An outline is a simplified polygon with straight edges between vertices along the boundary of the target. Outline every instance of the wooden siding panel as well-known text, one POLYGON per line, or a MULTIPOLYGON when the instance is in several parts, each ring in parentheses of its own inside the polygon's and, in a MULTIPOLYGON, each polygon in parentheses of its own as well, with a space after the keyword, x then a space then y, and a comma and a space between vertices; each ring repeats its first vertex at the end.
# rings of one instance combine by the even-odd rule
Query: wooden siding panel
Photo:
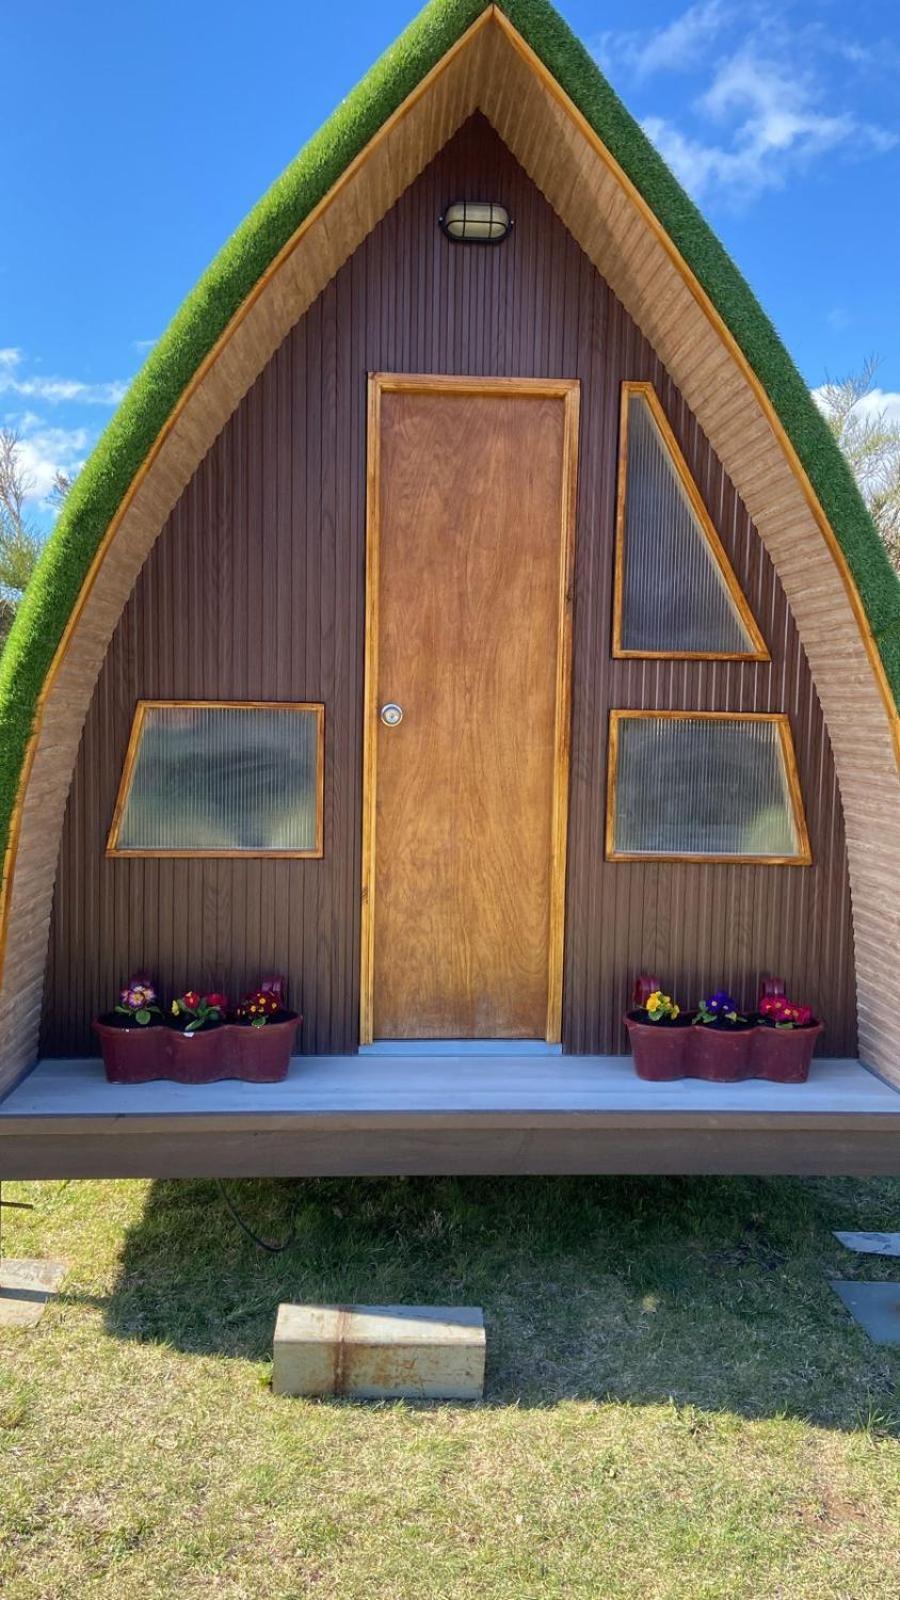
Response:
POLYGON ((192 982, 238 987, 272 966, 284 971, 305 1015, 303 1048, 318 1053, 354 1050, 358 1028, 360 840, 366 373, 373 370, 580 378, 582 389, 576 576, 574 703, 564 1037, 567 1050, 604 1053, 624 1049, 619 1019, 634 972, 649 963, 689 1001, 702 986, 729 982, 751 1001, 760 971, 779 970, 828 1020, 827 1053, 853 1053, 855 1042, 852 942, 842 814, 822 713, 780 582, 735 490, 652 348, 550 207, 482 118, 476 116, 444 149, 363 243, 288 335, 218 437, 169 517, 115 631, 85 726, 63 831, 44 1019, 44 1049, 57 1055, 93 1052, 89 1017, 106 1006, 129 968, 145 961, 169 988, 192 982), (140 697, 323 699, 326 706, 325 857, 323 861, 107 861, 102 854, 135 700, 140 697), (813 868, 605 863, 602 854, 607 714, 610 706, 790 711, 814 853, 813 868), (619 387, 623 378, 653 381, 772 651, 772 663, 612 661, 610 654, 613 531, 619 387), (443 205, 462 194, 500 199, 516 219, 512 237, 499 248, 469 249, 448 244, 435 225, 443 205))

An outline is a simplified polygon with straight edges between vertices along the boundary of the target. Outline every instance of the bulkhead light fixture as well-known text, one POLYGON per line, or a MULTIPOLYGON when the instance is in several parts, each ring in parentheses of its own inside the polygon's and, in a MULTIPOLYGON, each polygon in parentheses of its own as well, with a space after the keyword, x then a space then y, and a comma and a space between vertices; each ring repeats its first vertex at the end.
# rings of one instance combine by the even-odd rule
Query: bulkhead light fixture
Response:
POLYGON ((512 227, 512 221, 507 210, 494 202, 460 200, 449 205, 439 219, 439 223, 447 238, 454 242, 492 244, 500 243, 507 237, 512 227))

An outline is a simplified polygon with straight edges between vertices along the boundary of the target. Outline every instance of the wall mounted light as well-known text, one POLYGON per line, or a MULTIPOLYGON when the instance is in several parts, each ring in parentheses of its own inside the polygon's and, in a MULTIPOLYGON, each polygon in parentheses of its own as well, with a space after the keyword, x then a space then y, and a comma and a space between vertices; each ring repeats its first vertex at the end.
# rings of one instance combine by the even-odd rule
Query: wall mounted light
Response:
POLYGON ((454 242, 492 244, 501 243, 508 235, 513 225, 508 210, 496 203, 464 200, 453 202, 439 219, 439 224, 446 237, 454 242))

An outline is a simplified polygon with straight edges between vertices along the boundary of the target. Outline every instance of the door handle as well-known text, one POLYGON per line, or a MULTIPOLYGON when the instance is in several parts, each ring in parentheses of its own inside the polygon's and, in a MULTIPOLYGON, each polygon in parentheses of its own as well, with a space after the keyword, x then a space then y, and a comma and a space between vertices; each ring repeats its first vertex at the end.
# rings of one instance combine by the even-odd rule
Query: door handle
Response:
POLYGON ((403 708, 398 704, 394 702, 388 702, 382 706, 380 713, 381 720, 383 724, 389 727, 396 727, 402 720, 404 715, 403 708))

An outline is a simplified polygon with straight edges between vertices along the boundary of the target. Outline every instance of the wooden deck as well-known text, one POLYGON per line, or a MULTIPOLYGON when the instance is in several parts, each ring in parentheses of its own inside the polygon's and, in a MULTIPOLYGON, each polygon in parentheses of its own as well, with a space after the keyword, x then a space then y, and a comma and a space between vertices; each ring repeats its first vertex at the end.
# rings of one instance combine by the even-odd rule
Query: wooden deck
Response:
POLYGON ((360 1056, 296 1058, 284 1084, 260 1086, 231 1081, 200 1087, 159 1082, 140 1086, 109 1085, 98 1060, 45 1060, 0 1103, 0 1177, 267 1175, 623 1172, 900 1173, 900 1093, 853 1060, 817 1060, 806 1085, 778 1085, 757 1081, 722 1086, 693 1080, 651 1085, 636 1078, 630 1058, 564 1056, 526 1050, 479 1054, 383 1047, 360 1056))

